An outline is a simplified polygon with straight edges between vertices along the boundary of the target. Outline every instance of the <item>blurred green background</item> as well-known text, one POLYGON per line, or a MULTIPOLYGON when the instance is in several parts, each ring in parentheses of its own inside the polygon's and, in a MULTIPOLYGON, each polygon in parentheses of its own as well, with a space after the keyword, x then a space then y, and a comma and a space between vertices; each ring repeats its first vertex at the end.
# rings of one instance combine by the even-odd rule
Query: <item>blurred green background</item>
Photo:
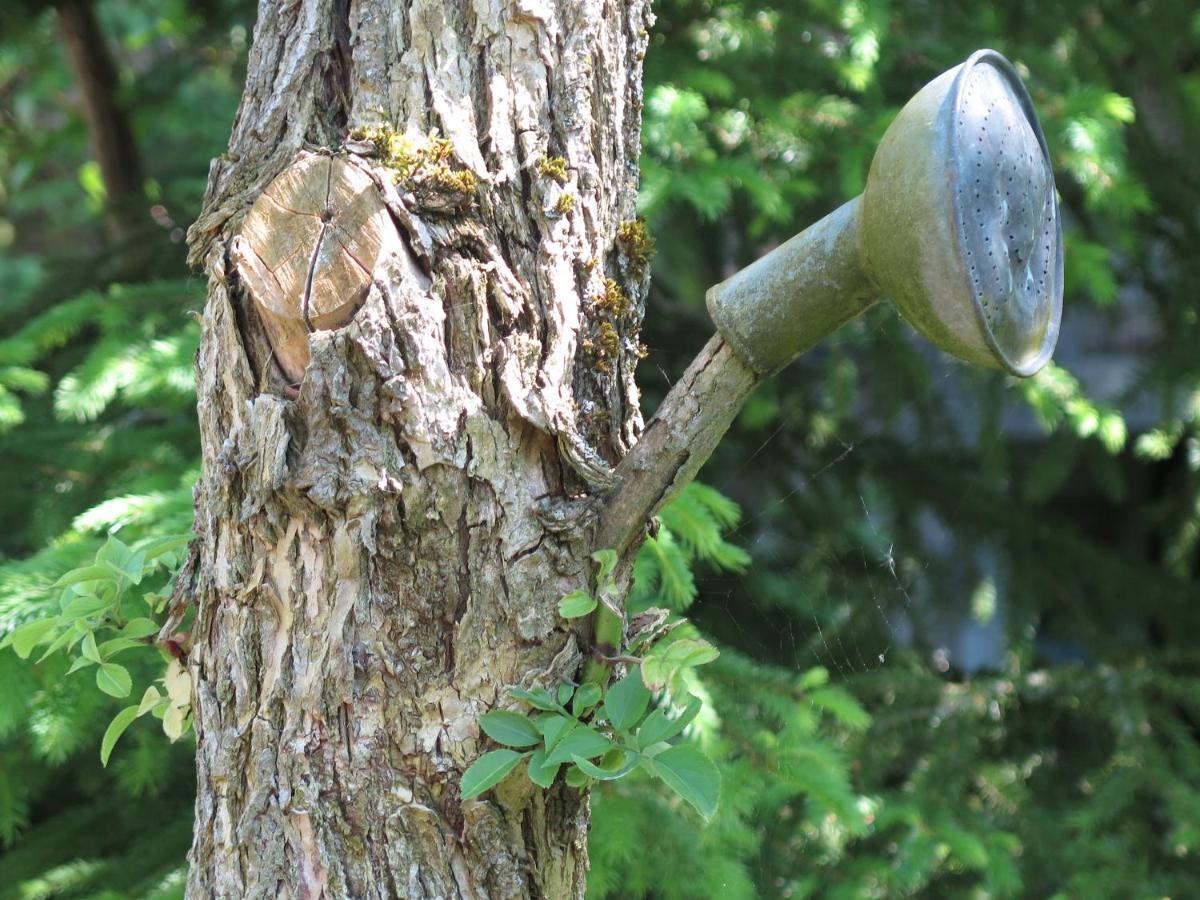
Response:
MULTIPOLYGON (((719 761, 725 779, 721 810, 708 826, 653 784, 633 779, 594 794, 592 897, 1200 897, 1200 299, 1200 14, 1191 0, 963 4, 922 0, 804 0, 770 5, 662 0, 647 59, 642 207, 658 243, 641 378, 648 412, 710 333, 702 291, 861 190, 875 143, 898 108, 922 83, 986 45, 1017 63, 1035 99, 1052 153, 1065 221, 1067 296, 1057 363, 1026 383, 964 367, 920 342, 889 308, 874 309, 757 392, 701 477, 744 511, 692 491, 663 516, 665 528, 641 555, 635 601, 683 610, 723 651, 691 686, 710 702, 691 734, 719 761)), ((191 366, 205 284, 184 266, 184 231, 198 211, 209 160, 224 150, 241 87, 255 9, 245 0, 67 0, 57 5, 27 0, 0 6, 0 477, 0 636, 56 604, 55 579, 93 556, 111 530, 127 541, 188 530, 198 459, 191 366)), ((135 722, 104 769, 96 752, 106 724, 121 705, 56 656, 37 666, 0 650, 0 897, 180 897, 191 824, 191 738, 171 745, 151 721, 135 722)), ((158 657, 130 662, 139 684, 162 672, 158 657)))

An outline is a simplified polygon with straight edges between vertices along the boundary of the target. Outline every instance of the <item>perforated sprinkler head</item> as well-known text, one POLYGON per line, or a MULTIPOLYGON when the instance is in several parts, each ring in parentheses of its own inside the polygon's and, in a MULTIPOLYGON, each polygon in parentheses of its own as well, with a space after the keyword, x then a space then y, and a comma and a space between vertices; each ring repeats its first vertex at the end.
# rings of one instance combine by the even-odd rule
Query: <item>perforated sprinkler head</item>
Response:
POLYGON ((734 352, 760 374, 773 373, 886 294, 906 320, 939 347, 966 361, 1029 377, 1048 362, 1058 338, 1063 284, 1061 230, 1048 151, 1029 96, 1011 64, 996 51, 981 50, 925 86, 902 110, 883 138, 873 160, 864 193, 707 293, 708 308, 715 324, 734 352))

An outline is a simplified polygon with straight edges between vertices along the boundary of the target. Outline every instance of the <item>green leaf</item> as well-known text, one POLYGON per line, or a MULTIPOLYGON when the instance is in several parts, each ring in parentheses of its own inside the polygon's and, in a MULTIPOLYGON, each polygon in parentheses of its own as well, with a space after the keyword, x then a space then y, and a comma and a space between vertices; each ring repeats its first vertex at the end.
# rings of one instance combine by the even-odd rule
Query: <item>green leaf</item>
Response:
POLYGON ((5 366, 0 369, 0 386, 18 390, 31 394, 39 394, 44 393, 49 384, 49 379, 46 373, 23 366, 5 366))
POLYGON ((545 717, 536 724, 544 736, 547 752, 554 750, 563 737, 580 724, 576 720, 564 714, 545 717))
POLYGON ((646 719, 637 732, 638 745, 644 749, 656 744, 670 739, 683 731, 700 712, 703 703, 697 698, 691 697, 682 714, 675 718, 670 718, 664 710, 656 709, 646 719))
POLYGON ((132 648, 145 648, 148 646, 143 640, 120 637, 99 644, 98 649, 102 658, 107 660, 119 653, 132 648))
POLYGON ((716 660, 719 656, 719 650, 707 641, 700 639, 680 639, 667 646, 666 657, 674 661, 681 668, 693 668, 716 660))
POLYGON ((120 637, 134 639, 143 638, 156 633, 160 630, 159 624, 153 620, 145 617, 138 617, 130 620, 120 631, 120 637))
POLYGON ((722 528, 733 527, 740 515, 737 506, 710 488, 692 483, 671 503, 660 512, 659 516, 663 526, 686 550, 688 556, 703 560, 717 568, 727 571, 740 572, 750 564, 750 557, 743 549, 722 539, 722 528))
POLYGON ((682 494, 699 502, 707 509, 723 528, 729 529, 737 526, 741 518, 741 510, 737 503, 726 497, 714 488, 700 482, 693 481, 686 486, 682 494))
POLYGON ((714 547, 721 542, 721 528, 712 512, 686 490, 659 513, 660 521, 681 544, 686 547, 690 555, 710 561, 714 547))
POLYGON ((103 207, 107 194, 105 182, 99 164, 93 160, 89 160, 78 166, 77 175, 79 183, 87 198, 89 208, 95 212, 99 212, 103 207))
POLYGON ((109 534, 105 544, 97 551, 96 558, 97 563, 106 563, 117 567, 118 571, 123 571, 125 566, 132 558, 133 550, 113 534, 109 534))
POLYGON ((528 747, 541 743, 542 735, 528 717, 514 712, 503 710, 497 710, 482 715, 479 720, 481 728, 491 738, 501 744, 513 747, 528 747))
POLYGON ((59 622, 58 616, 30 622, 14 630, 11 635, 11 645, 18 656, 22 659, 28 659, 33 649, 59 622))
POLYGON ((152 685, 146 688, 141 701, 137 708, 137 714, 139 717, 153 710, 163 699, 158 690, 152 685))
POLYGON ((106 609, 111 605, 109 600, 93 594, 76 595, 64 608, 60 617, 65 621, 73 621, 91 616, 106 609))
POLYGON ((118 739, 128 727, 138 717, 138 706, 130 706, 121 710, 111 721, 103 736, 100 751, 101 764, 106 767, 112 751, 118 739))
POLYGON ((697 591, 690 562, 672 536, 669 530, 663 529, 656 538, 646 538, 643 551, 654 564, 659 591, 659 601, 664 605, 674 610, 684 610, 694 601, 697 591))
POLYGON ((143 542, 138 542, 138 551, 142 553, 146 562, 154 561, 165 554, 190 543, 193 538, 192 534, 167 536, 143 542))
POLYGON ((711 818, 717 807, 720 790, 720 773, 711 760, 699 750, 688 744, 680 744, 664 751, 653 758, 643 758, 640 763, 646 770, 663 781, 683 799, 691 805, 706 819, 711 818))
POLYGON ((84 637, 80 647, 80 651, 84 659, 97 664, 102 662, 102 657, 99 652, 94 632, 88 631, 84 637))
POLYGON ((700 639, 682 639, 666 644, 660 644, 654 647, 644 659, 641 668, 643 680, 649 689, 656 691, 666 688, 674 679, 679 670, 692 668, 714 661, 719 655, 719 650, 708 642, 700 639))
POLYGON ((557 702, 548 690, 541 688, 530 691, 514 687, 509 689, 509 693, 512 697, 522 700, 535 708, 552 712, 565 712, 561 704, 557 702))
POLYGON ((811 703, 831 714, 844 726, 853 731, 862 731, 868 728, 872 718, 853 696, 839 688, 829 687, 810 692, 809 697, 811 703))
POLYGON ((71 570, 67 572, 54 583, 53 587, 58 588, 96 581, 114 581, 113 572, 108 566, 96 564, 71 570))
POLYGON ((140 583, 146 571, 144 555, 139 551, 133 555, 126 568, 125 573, 133 584, 140 583))
POLYGON ((665 689, 669 684, 677 671, 677 667, 667 665, 663 658, 653 658, 649 657, 644 658, 641 667, 641 676, 646 686, 653 691, 659 691, 665 689))
POLYGON ((989 855, 986 847, 982 841, 959 823, 952 821, 945 821, 938 824, 936 831, 937 836, 945 842, 956 857, 968 868, 982 870, 987 866, 989 855))
POLYGON ((123 698, 130 694, 132 687, 132 680, 130 675, 124 667, 115 663, 104 663, 96 670, 96 685, 104 692, 114 697, 123 698))
POLYGON ((559 741, 557 745, 548 755, 547 762, 552 764, 571 761, 576 755, 586 758, 593 758, 601 755, 613 748, 613 744, 596 730, 585 726, 580 726, 573 729, 559 741))
POLYGON ((477 796, 495 786, 511 772, 521 760, 532 754, 506 749, 487 752, 473 763, 463 775, 460 784, 461 799, 466 800, 477 796))
POLYGON ((605 781, 616 780, 629 774, 639 765, 641 757, 637 754, 628 754, 629 760, 626 764, 615 769, 598 766, 577 755, 573 757, 574 764, 587 775, 598 780, 605 781))
POLYGON ((581 788, 587 785, 590 779, 578 766, 573 765, 568 768, 565 778, 566 783, 572 787, 581 788))
POLYGON ((157 614, 162 612, 170 598, 170 592, 147 592, 143 594, 143 600, 152 612, 157 614))
POLYGON ((570 701, 575 691, 575 685, 563 682, 557 689, 557 697, 558 703, 564 706, 570 701))
POLYGON ((143 552, 133 550, 114 536, 110 535, 107 542, 97 553, 96 558, 97 562, 105 564, 116 573, 125 577, 135 585, 141 581, 144 572, 145 558, 143 552))
POLYGON ((594 611, 598 604, 597 600, 587 592, 577 589, 563 596, 559 602, 558 610, 561 617, 567 619, 583 617, 594 611))
POLYGON ((829 672, 824 666, 817 666, 807 670, 801 675, 797 685, 802 690, 809 690, 826 685, 829 681, 829 672))
POLYGON ((602 549, 592 553, 592 559, 598 564, 599 568, 596 580, 598 586, 603 584, 610 578, 616 567, 618 561, 618 557, 616 551, 612 549, 602 549))
POLYGON ((602 693, 599 685, 592 683, 586 683, 579 688, 575 694, 571 708, 573 714, 578 717, 598 703, 602 693))
POLYGON ((70 675, 74 672, 92 665, 97 665, 96 661, 80 656, 75 658, 72 664, 69 668, 66 674, 70 675))
POLYGON ((561 766, 559 763, 551 764, 546 764, 546 751, 543 747, 534 750, 528 761, 527 770, 530 780, 537 786, 547 789, 551 787, 561 766))
POLYGON ((651 695, 644 685, 640 671, 635 668, 618 681, 609 687, 604 702, 603 717, 608 720, 617 731, 629 731, 641 719, 649 703, 651 695))
POLYGON ((60 635, 59 634, 38 659, 39 664, 54 653, 71 643, 76 636, 76 632, 71 628, 66 628, 60 635))

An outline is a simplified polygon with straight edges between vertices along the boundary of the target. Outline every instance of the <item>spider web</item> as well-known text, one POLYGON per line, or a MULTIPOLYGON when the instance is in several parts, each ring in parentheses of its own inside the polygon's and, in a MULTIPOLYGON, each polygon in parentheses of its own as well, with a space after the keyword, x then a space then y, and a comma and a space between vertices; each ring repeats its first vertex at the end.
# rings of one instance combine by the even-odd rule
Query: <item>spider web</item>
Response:
MULTIPOLYGON (((743 620, 747 617, 745 576, 697 571, 696 580, 701 596, 701 610, 718 611, 727 627, 738 634, 741 647, 759 646, 765 654, 803 664, 804 659, 823 667, 836 679, 848 679, 879 670, 888 663, 897 649, 916 650, 919 643, 929 648, 932 663, 943 673, 949 668, 952 646, 977 624, 970 619, 965 602, 947 616, 944 607, 961 597, 956 586, 931 583, 928 573, 933 560, 926 541, 896 526, 890 509, 837 471, 860 452, 854 443, 834 440, 821 461, 810 471, 791 471, 787 489, 758 503, 743 501, 743 520, 724 537, 750 552, 752 569, 761 568, 797 581, 796 590, 808 593, 808 602, 778 610, 769 620, 777 625, 775 647, 756 628, 753 634, 743 620), (780 541, 780 522, 795 497, 818 487, 827 478, 840 478, 854 487, 860 530, 865 537, 852 553, 818 550, 813 563, 812 548, 821 524, 810 523, 810 534, 789 535, 790 547, 780 541), (811 565, 832 573, 824 584, 811 585, 796 571, 797 546, 805 542, 811 565), (941 627, 920 630, 933 611, 927 601, 936 601, 941 627), (838 585, 853 586, 843 593, 838 585)), ((781 443, 795 438, 796 411, 779 415, 762 441, 730 471, 702 472, 700 478, 727 492, 781 443)), ((954 552, 953 512, 948 523, 927 512, 933 523, 929 527, 945 536, 939 557, 954 552)), ((660 362, 651 360, 666 386, 673 384, 660 362)), ((957 372, 948 366, 940 377, 950 380, 957 372)))

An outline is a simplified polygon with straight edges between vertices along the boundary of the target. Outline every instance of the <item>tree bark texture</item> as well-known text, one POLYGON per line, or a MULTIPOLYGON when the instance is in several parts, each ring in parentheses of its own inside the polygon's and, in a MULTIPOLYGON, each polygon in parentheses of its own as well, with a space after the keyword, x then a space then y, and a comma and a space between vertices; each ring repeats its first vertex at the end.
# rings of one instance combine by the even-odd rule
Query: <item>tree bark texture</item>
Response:
POLYGON ((647 275, 616 238, 620 224, 634 218, 641 105, 641 66, 651 14, 642 0, 262 0, 244 94, 227 153, 213 163, 203 213, 189 234, 192 257, 210 279, 197 367, 204 470, 195 493, 200 554, 193 590, 197 606, 189 658, 198 749, 196 824, 188 887, 190 897, 581 897, 586 873, 587 797, 561 783, 541 792, 514 778, 478 800, 460 801, 458 778, 487 745, 476 723, 487 710, 511 705, 505 686, 551 686, 577 676, 588 641, 555 613, 560 595, 588 584, 597 499, 641 427, 633 376, 647 275), (260 316, 229 252, 248 209, 277 175, 308 153, 332 153, 374 179, 401 241, 377 260, 360 306, 345 326, 310 333, 308 365, 298 386, 280 372, 260 316), (417 142, 440 137, 452 144, 453 167, 475 176, 470 197, 411 190, 349 133, 385 125, 417 142))

